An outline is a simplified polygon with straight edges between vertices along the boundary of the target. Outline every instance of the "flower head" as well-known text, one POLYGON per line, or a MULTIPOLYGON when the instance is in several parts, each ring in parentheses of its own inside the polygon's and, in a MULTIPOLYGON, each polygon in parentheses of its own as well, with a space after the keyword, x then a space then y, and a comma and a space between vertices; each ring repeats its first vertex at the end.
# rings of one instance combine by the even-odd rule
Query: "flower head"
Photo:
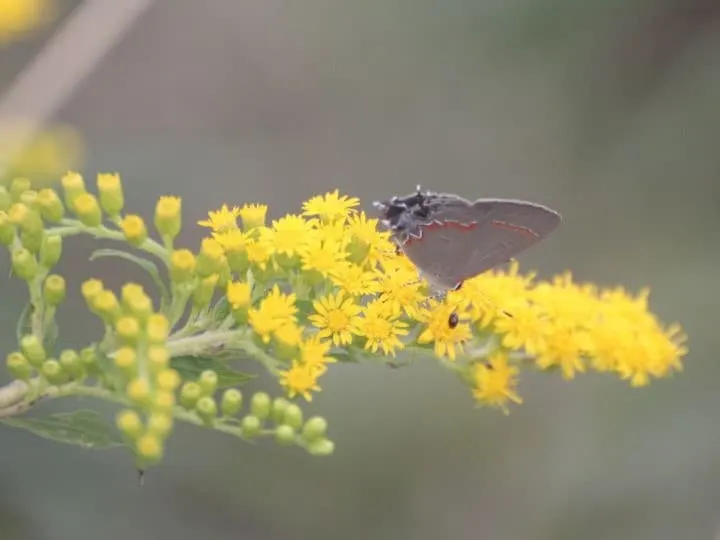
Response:
POLYGON ((223 204, 221 208, 216 211, 209 211, 207 220, 198 221, 198 225, 209 228, 214 232, 223 233, 230 230, 237 229, 237 219, 240 214, 240 209, 236 206, 229 208, 227 204, 223 204))
POLYGON ((434 343, 434 353, 440 357, 448 357, 452 360, 456 359, 457 352, 462 350, 463 343, 472 338, 470 327, 467 322, 463 322, 453 305, 431 302, 428 308, 423 311, 421 315, 426 322, 425 328, 418 338, 418 343, 434 343), (449 325, 450 316, 454 314, 460 319, 457 325, 449 325))
POLYGON ((476 363, 474 374, 474 382, 475 386, 473 392, 475 398, 482 404, 502 409, 507 415, 509 402, 523 403, 516 391, 518 368, 509 364, 506 352, 499 351, 490 356, 487 363, 476 363))
POLYGON ((323 196, 317 196, 312 198, 303 204, 303 215, 308 216, 316 216, 320 218, 324 221, 330 222, 346 218, 352 209, 359 204, 359 199, 343 195, 339 195, 339 190, 327 193, 323 196))
POLYGON ((299 363, 298 361, 293 361, 291 367, 287 370, 280 373, 280 384, 285 387, 290 398, 300 395, 308 401, 312 401, 312 391, 319 391, 320 387, 317 383, 319 373, 306 364, 299 363))
POLYGON ((319 328, 319 337, 323 338, 330 337, 336 347, 350 344, 353 339, 353 335, 357 332, 356 328, 358 316, 362 309, 352 298, 345 298, 343 292, 331 294, 317 300, 313 303, 316 313, 308 318, 315 327, 319 328))

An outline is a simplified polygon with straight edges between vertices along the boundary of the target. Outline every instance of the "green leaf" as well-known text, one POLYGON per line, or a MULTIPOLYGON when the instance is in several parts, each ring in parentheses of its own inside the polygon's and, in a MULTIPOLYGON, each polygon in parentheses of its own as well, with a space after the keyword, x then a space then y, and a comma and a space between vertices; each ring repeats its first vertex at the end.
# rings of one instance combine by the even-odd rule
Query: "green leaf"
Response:
POLYGON ((1 421, 6 425, 29 431, 41 437, 58 442, 77 445, 89 449, 106 449, 116 447, 125 446, 119 434, 107 420, 94 411, 88 410, 81 410, 70 413, 60 413, 42 417, 18 418, 6 418, 1 421))
POLYGON ((136 264, 146 271, 150 275, 161 294, 162 307, 169 305, 170 298, 170 294, 164 281, 163 280, 157 267, 154 263, 146 259, 124 251, 113 249, 98 249, 93 252, 88 260, 92 261, 99 258, 108 257, 117 257, 125 259, 136 264))
POLYGON ((218 388, 225 388, 243 384, 252 379, 254 375, 238 371, 228 367, 226 362, 213 358, 193 356, 180 356, 182 357, 173 358, 171 362, 172 368, 178 371, 183 380, 194 380, 205 370, 214 370, 218 376, 218 388))

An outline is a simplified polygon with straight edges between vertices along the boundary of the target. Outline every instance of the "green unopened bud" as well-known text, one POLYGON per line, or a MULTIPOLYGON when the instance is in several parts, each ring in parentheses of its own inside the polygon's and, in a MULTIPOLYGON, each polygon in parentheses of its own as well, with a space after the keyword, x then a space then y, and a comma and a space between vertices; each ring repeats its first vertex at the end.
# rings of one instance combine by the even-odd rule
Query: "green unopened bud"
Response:
POLYGON ((10 220, 8 215, 4 211, 0 211, 0 244, 7 246, 11 245, 15 239, 16 235, 16 229, 14 224, 10 220))
POLYGON ((31 364, 36 367, 40 367, 47 358, 46 352, 40 339, 34 335, 24 335, 20 341, 20 349, 30 363, 31 364))
POLYGON ((126 393, 130 400, 137 404, 145 406, 149 404, 151 391, 148 383, 145 379, 138 377, 129 382, 126 388, 126 393))
POLYGON ((19 202, 13 204, 7 212, 10 222, 20 227, 23 232, 37 234, 42 232, 44 227, 42 221, 42 219, 38 213, 25 204, 19 202))
POLYGON ((144 221, 140 216, 134 215, 126 215, 123 219, 120 225, 126 240, 130 244, 134 246, 139 246, 147 239, 148 235, 147 228, 144 221))
POLYGON ((115 364, 127 377, 134 377, 137 373, 137 353, 132 347, 122 347, 116 351, 114 359, 115 364))
POLYGON ((68 374, 66 374, 57 360, 53 359, 48 359, 42 364, 40 372, 50 384, 56 385, 65 384, 68 380, 68 374))
POLYGON ((141 335, 141 329, 139 321, 135 318, 130 316, 123 316, 118 318, 115 324, 116 333, 118 337, 124 344, 135 345, 138 341, 141 335))
POLYGON ((21 244, 31 252, 35 254, 39 253, 45 236, 43 230, 35 231, 31 231, 21 230, 20 236, 21 244))
POLYGON ((164 344, 168 339, 170 328, 169 320, 163 314, 154 314, 147 318, 146 327, 146 333, 149 342, 155 344, 164 344))
POLYGON ((100 197, 100 202, 103 210, 111 217, 117 216, 123 208, 124 204, 124 198, 121 181, 118 174, 98 174, 97 181, 97 185, 100 197))
POLYGON ((80 361, 83 366, 84 370, 89 373, 94 373, 98 370, 97 353, 93 347, 85 347, 80 352, 80 361))
POLYGON ((293 403, 289 403, 285 410, 284 418, 284 422, 289 425, 296 429, 300 429, 303 424, 303 415, 302 411, 299 406, 293 403))
POLYGON ((182 386, 180 394, 180 403, 182 407, 188 410, 193 409, 202 395, 202 391, 199 385, 194 382, 187 382, 182 386))
POLYGON ((229 388, 223 392, 221 404, 221 409, 223 416, 230 417, 235 416, 240 410, 242 406, 242 392, 234 388, 229 388))
POLYGON ((170 354, 168 349, 163 345, 150 345, 147 350, 147 357, 148 363, 151 373, 156 374, 160 373, 169 367, 170 359, 170 354))
POLYGON ((157 463, 162 459, 163 451, 162 439, 156 435, 152 434, 146 434, 136 439, 136 451, 143 464, 147 465, 157 463))
POLYGON ((5 186, 0 186, 0 211, 5 211, 9 208, 12 203, 11 195, 10 194, 5 186))
POLYGON ((25 248, 18 248, 13 251, 11 259, 12 261, 12 268, 15 275, 27 281, 30 281, 36 277, 39 269, 37 259, 25 248))
POLYGON ((59 357, 59 361, 63 369, 69 376, 71 378, 75 380, 81 379, 84 375, 84 370, 77 352, 73 350, 68 349, 62 351, 59 357))
POLYGON ((202 309, 208 306, 210 303, 214 294, 219 278, 219 274, 214 274, 201 280, 193 293, 192 299, 193 305, 196 309, 202 309))
POLYGON ((73 209, 75 199, 80 195, 86 193, 85 184, 82 176, 75 172, 70 172, 61 178, 61 182, 64 192, 65 203, 68 208, 73 209))
POLYGON ((258 392, 253 395, 250 404, 250 411, 252 415, 256 416, 262 420, 264 420, 268 418, 270 414, 272 402, 270 396, 266 393, 262 392, 258 392))
POLYGON ((98 227, 102 222, 102 212, 95 196, 89 193, 83 193, 75 197, 72 209, 82 223, 89 227, 98 227))
POLYGON ((172 430, 173 424, 173 417, 169 414, 158 412, 154 412, 149 416, 147 426, 148 432, 162 439, 166 439, 172 430))
POLYGON ((102 290, 93 297, 92 302, 92 310, 99 315, 106 323, 111 324, 120 315, 120 307, 117 299, 114 293, 109 290, 102 290))
POLYGON ((130 440, 135 440, 143 433, 143 425, 140 417, 136 411, 127 409, 119 412, 116 417, 116 424, 121 433, 130 440))
POLYGON ((56 192, 51 189, 47 188, 42 190, 38 193, 37 204, 43 218, 50 222, 55 223, 59 222, 65 216, 65 209, 62 202, 56 192))
POLYGON ((39 257, 41 265, 47 269, 54 267, 60 259, 62 252, 62 237, 56 234, 48 234, 43 236, 41 244, 39 257))
POLYGON ((170 271, 171 279, 178 284, 187 282, 193 278, 196 266, 196 259, 192 252, 186 249, 174 250, 170 260, 170 271))
POLYGON ((43 298, 46 304, 53 307, 58 305, 64 301, 66 293, 66 286, 64 278, 62 276, 55 274, 51 274, 45 279, 43 287, 43 298))
POLYGON ((260 432, 262 427, 262 421, 256 416, 252 415, 248 415, 243 417, 241 421, 241 426, 242 432, 245 437, 250 438, 257 436, 260 432))
POLYGON ((333 442, 325 438, 314 441, 313 443, 307 445, 307 450, 310 454, 316 456, 323 457, 333 454, 335 446, 333 442))
POLYGON ((275 439, 278 444, 285 446, 293 444, 295 441, 296 430, 293 427, 286 424, 282 424, 276 428, 275 433, 275 439))
POLYGON ((164 196, 159 199, 156 206, 155 215, 155 227, 164 239, 174 239, 180 231, 181 227, 181 198, 169 196, 164 196))
POLYGON ((272 419, 275 424, 280 424, 284 423, 285 413, 287 408, 290 403, 286 399, 282 398, 276 398, 273 402, 272 407, 272 411, 271 415, 272 419))
POLYGON ((197 403, 195 408, 198 415, 205 423, 212 423, 215 419, 217 415, 217 405, 214 399, 208 396, 204 396, 199 399, 197 403))
POLYGON ((321 417, 312 417, 304 425, 302 429, 302 436, 306 443, 311 443, 325 437, 327 430, 327 421, 321 417))
POLYGON ((8 354, 6 359, 7 367, 12 376, 20 380, 26 381, 30 379, 33 373, 33 368, 26 357, 21 352, 13 352, 8 354))
POLYGON ((29 190, 22 193, 19 201, 27 206, 32 209, 35 209, 38 205, 38 195, 37 191, 33 190, 29 190))
POLYGON ((198 275, 205 277, 218 273, 225 261, 224 251, 222 245, 216 240, 212 238, 204 238, 201 244, 201 248, 197 258, 197 263, 196 270, 198 275))
POLYGON ((204 370, 200 375, 198 379, 198 383, 202 391, 203 395, 207 396, 211 395, 216 391, 218 383, 218 376, 216 372, 212 370, 204 370))
POLYGON ((11 181, 10 187, 10 194, 13 202, 17 202, 20 201, 22 194, 27 191, 31 189, 31 181, 27 178, 16 178, 11 181))

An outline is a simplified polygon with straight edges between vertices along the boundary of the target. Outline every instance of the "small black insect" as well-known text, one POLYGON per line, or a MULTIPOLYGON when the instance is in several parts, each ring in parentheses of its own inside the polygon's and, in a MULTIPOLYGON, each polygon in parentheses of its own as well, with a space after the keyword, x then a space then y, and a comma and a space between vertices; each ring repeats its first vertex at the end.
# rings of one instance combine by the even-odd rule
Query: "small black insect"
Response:
POLYGON ((449 317, 448 322, 449 328, 454 329, 459 323, 459 318, 456 312, 452 312, 449 317))

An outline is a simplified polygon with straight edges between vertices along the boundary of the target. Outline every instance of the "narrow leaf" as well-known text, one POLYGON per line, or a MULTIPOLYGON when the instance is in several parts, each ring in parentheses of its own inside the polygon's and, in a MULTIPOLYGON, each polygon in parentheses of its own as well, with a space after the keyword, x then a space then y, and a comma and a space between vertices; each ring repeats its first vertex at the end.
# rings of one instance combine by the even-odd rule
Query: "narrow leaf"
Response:
POLYGON ((86 410, 81 410, 70 413, 60 413, 42 417, 16 418, 7 418, 0 421, 6 425, 26 430, 44 438, 63 443, 76 445, 90 449, 106 449, 125 445, 118 433, 107 420, 94 411, 86 410))
POLYGON ((218 388, 226 388, 242 384, 255 377, 254 375, 238 371, 228 367, 227 362, 213 358, 193 356, 180 356, 182 357, 173 358, 171 362, 173 368, 179 372, 183 380, 190 380, 195 379, 205 370, 212 370, 216 372, 218 376, 218 388))
POLYGON ((88 260, 92 261, 99 258, 108 257, 117 257, 125 259, 136 264, 146 271, 151 277, 160 292, 163 306, 167 305, 170 300, 170 294, 164 281, 163 280, 157 267, 154 263, 146 259, 124 251, 113 249, 98 249, 93 252, 88 260))

